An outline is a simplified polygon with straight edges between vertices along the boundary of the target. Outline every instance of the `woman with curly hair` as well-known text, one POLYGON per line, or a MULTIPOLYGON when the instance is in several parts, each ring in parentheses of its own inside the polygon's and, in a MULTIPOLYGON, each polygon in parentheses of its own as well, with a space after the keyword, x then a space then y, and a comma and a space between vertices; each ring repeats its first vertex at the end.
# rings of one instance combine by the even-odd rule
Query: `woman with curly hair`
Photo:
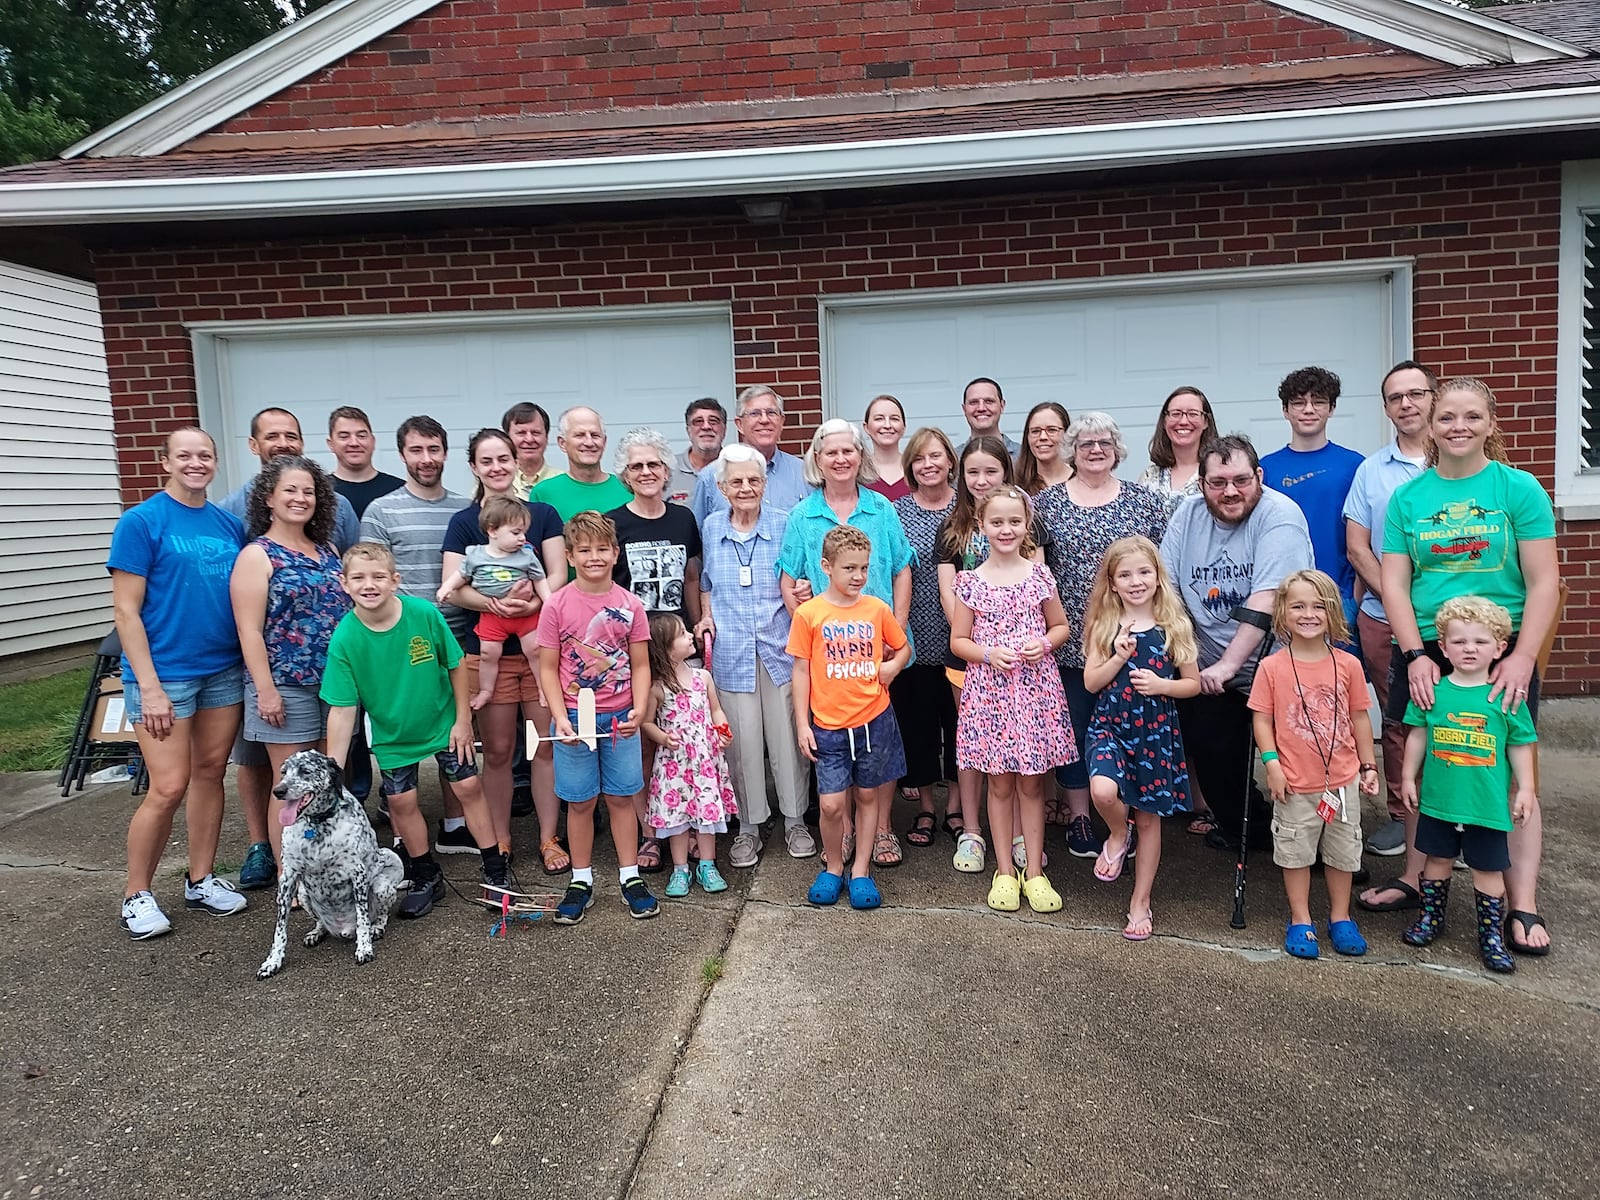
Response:
MULTIPOLYGON (((244 738, 266 747, 274 778, 290 755, 302 749, 323 747, 327 709, 318 695, 332 632, 351 604, 341 584, 340 558, 332 544, 337 502, 331 480, 312 460, 296 455, 281 455, 265 463, 246 500, 246 544, 240 552, 231 576, 230 595, 244 660, 244 738)), ((281 801, 270 797, 263 829, 250 828, 253 855, 268 842, 274 863, 279 858, 281 801)))

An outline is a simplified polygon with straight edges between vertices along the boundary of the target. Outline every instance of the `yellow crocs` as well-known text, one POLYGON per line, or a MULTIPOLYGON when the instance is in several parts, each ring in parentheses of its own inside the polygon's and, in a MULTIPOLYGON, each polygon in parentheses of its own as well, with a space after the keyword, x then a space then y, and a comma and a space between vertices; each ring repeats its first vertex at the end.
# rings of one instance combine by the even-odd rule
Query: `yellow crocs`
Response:
POLYGON ((1040 875, 1027 880, 1021 885, 1021 890, 1026 895, 1030 908, 1037 913, 1047 913, 1060 911, 1063 906, 1063 900, 1059 893, 1054 889, 1045 874, 1040 875))
POLYGON ((994 876, 991 888, 988 894, 987 903, 990 908, 1002 912, 1017 912, 1020 907, 1021 886, 1015 875, 1003 875, 997 872, 994 876))

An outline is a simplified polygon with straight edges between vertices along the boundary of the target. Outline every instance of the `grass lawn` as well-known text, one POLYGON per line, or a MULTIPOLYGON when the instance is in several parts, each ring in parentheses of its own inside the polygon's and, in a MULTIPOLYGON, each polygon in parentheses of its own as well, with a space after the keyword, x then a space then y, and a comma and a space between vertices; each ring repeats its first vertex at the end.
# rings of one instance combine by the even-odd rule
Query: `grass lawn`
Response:
POLYGON ((65 758, 73 727, 88 684, 90 668, 85 667, 34 680, 0 686, 0 772, 58 770, 65 758))

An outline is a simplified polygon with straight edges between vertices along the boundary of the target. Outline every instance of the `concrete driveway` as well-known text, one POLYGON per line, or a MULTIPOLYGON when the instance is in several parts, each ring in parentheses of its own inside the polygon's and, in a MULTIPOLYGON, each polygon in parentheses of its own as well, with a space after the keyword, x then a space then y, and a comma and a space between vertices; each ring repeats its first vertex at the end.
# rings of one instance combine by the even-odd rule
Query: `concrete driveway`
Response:
MULTIPOLYGON (((1228 928, 1231 863, 1173 828, 1156 890, 1157 937, 1139 946, 1120 938, 1129 883, 1102 885, 1052 837, 1052 877, 1068 901, 1063 914, 999 916, 982 905, 988 881, 953 872, 948 839, 881 877, 887 907, 873 914, 807 908, 802 895, 817 864, 791 862, 778 843, 723 896, 670 902, 659 920, 631 922, 603 860, 597 906, 577 929, 525 924, 491 940, 491 916, 455 896, 423 921, 393 924, 372 965, 356 968, 347 943, 291 947, 286 971, 266 983, 252 977, 271 939, 267 901, 225 921, 182 910, 180 844, 167 857, 157 889, 176 926, 164 939, 131 944, 116 923, 129 795, 103 786, 53 808, 47 779, 13 776, 0 781, 0 1197, 565 1197, 1368 1196, 1596 1196, 1595 1115, 1600 1062, 1600 817, 1589 802, 1600 757, 1547 752, 1543 766, 1548 839, 1544 906, 1560 948, 1500 979, 1478 966, 1465 876, 1460 876, 1444 941, 1420 954, 1399 942, 1403 916, 1366 917, 1367 959, 1302 963, 1281 955, 1283 894, 1271 862, 1256 858, 1247 930, 1228 928)), ((467 891, 476 861, 455 857, 443 865, 467 891)), ((532 829, 518 822, 520 861, 535 864, 532 829)), ((237 864, 243 828, 231 817, 223 843, 237 864)))

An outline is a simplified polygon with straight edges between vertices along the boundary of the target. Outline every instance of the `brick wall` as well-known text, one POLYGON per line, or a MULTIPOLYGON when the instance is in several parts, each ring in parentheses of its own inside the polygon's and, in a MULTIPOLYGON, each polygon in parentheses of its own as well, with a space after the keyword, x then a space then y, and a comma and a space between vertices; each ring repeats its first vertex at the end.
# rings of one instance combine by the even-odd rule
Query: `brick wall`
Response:
MULTIPOLYGON (((97 262, 126 501, 141 499, 159 486, 153 451, 166 428, 196 419, 193 364, 184 322, 706 301, 732 305, 737 383, 774 382, 798 416, 795 437, 807 436, 821 415, 818 295, 1404 256, 1416 259, 1413 324, 1416 355, 1445 374, 1480 373, 1494 386, 1514 460, 1551 485, 1553 469, 1559 170, 1552 166, 1253 185, 1217 184, 1186 189, 1136 188, 1079 195, 861 209, 760 229, 736 219, 463 231, 427 237, 261 242, 101 254, 97 262)), ((1600 525, 1564 525, 1559 542, 1573 595, 1551 674, 1552 691, 1598 690, 1600 679, 1590 661, 1600 640, 1600 525)))
POLYGON ((1076 3, 1007 4, 1006 0, 767 0, 759 6, 735 0, 451 0, 217 128, 218 133, 279 132, 656 106, 834 96, 906 88, 942 88, 1169 70, 1195 70, 1388 53, 1388 48, 1255 0, 1086 0, 1076 3))

